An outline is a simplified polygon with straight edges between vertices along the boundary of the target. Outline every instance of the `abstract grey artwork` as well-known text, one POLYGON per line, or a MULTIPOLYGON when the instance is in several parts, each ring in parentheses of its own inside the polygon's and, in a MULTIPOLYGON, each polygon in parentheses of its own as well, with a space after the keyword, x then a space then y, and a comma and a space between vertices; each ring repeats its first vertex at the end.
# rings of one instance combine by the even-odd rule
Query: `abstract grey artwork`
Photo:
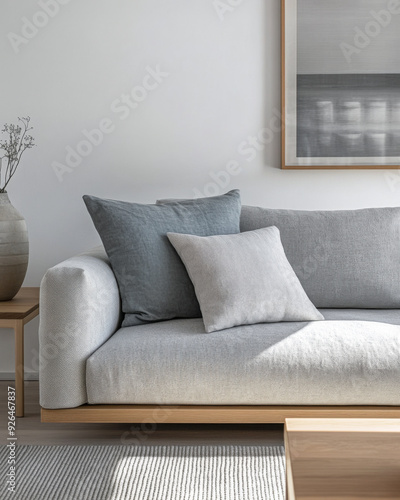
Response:
POLYGON ((400 162, 400 0, 282 0, 284 20, 283 111, 286 126, 283 141, 283 168, 399 168, 400 162))

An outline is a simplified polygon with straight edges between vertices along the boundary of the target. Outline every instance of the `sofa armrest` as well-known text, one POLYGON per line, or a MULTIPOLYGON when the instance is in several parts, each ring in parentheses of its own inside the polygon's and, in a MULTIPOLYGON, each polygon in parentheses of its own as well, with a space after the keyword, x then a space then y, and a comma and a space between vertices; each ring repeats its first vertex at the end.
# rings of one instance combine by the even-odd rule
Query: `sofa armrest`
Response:
POLYGON ((47 271, 41 283, 40 294, 39 357, 40 405, 49 409, 75 407, 87 403, 86 380, 86 360, 95 351, 118 329, 121 321, 121 306, 118 286, 104 250, 100 247, 89 252, 71 258, 53 267, 47 271))

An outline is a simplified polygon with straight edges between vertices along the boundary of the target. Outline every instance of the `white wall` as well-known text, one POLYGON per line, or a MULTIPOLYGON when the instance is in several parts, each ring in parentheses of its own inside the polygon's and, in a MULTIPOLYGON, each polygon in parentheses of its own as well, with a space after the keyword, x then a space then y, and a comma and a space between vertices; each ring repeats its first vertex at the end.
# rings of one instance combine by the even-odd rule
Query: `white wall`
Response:
MULTIPOLYGON (((11 31, 20 35, 24 17, 41 22, 38 3, 28 0, 2 0, 0 8, 0 89, 0 125, 27 114, 31 115, 38 147, 28 151, 9 189, 10 198, 25 217, 29 227, 31 247, 30 263, 25 285, 38 286, 46 269, 71 255, 98 244, 99 240, 80 197, 86 193, 105 197, 152 203, 158 197, 191 197, 212 181, 210 174, 222 171, 233 159, 242 171, 226 183, 220 192, 239 187, 245 203, 265 206, 310 209, 339 209, 399 204, 400 176, 399 172, 370 171, 280 171, 280 133, 274 131, 272 142, 256 153, 251 152, 246 142, 269 124, 279 108, 280 96, 280 1, 247 0, 219 16, 211 0, 171 0, 167 2, 151 0, 71 0, 61 7, 58 13, 26 43, 16 44, 20 52, 15 53, 9 38, 11 31), (82 130, 97 128, 100 121, 109 118, 115 128, 72 172, 64 174, 61 183, 52 168, 53 161, 65 162, 66 146, 75 147, 83 138, 82 130), (122 111, 113 112, 110 107, 115 100, 143 82, 149 70, 158 67, 169 75, 122 121, 122 111)), ((11 331, 2 331, 0 339, 0 372, 13 372, 13 339, 11 331)), ((26 368, 32 371, 37 345, 37 320, 26 328, 26 368)), ((276 118, 271 123, 276 131, 278 122, 276 118)))

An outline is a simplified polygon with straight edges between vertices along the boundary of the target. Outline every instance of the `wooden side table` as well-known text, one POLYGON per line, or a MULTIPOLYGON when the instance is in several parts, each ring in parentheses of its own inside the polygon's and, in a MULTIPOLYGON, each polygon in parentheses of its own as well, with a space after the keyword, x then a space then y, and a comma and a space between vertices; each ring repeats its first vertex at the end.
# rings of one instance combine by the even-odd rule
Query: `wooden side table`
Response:
POLYGON ((31 320, 39 314, 39 287, 23 287, 12 300, 0 302, 0 328, 10 328, 14 329, 15 335, 15 373, 16 395, 16 417, 24 417, 24 326, 31 320))

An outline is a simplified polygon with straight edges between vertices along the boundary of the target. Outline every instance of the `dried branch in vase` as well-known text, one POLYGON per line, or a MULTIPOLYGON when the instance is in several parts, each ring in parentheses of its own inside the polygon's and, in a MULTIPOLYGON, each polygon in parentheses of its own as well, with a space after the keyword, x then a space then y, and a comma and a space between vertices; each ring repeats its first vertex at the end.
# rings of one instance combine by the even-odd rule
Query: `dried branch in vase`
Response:
POLYGON ((0 193, 5 193, 8 184, 18 168, 22 156, 25 150, 35 146, 34 139, 28 132, 34 128, 29 126, 30 122, 30 116, 26 117, 18 118, 19 124, 5 124, 1 133, 9 135, 5 140, 0 140, 0 149, 5 153, 0 158, 0 193))

